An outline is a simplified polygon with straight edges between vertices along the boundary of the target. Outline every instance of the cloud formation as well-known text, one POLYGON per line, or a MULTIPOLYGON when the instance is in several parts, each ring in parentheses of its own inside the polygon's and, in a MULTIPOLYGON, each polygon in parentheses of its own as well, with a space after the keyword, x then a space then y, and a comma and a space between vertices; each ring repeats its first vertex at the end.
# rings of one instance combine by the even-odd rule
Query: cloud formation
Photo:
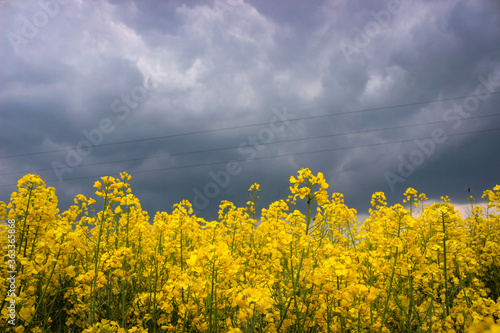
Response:
POLYGON ((0 200, 8 201, 18 179, 25 173, 35 172, 57 190, 62 210, 68 207, 77 193, 92 195, 92 185, 98 177, 126 171, 132 175, 132 188, 152 217, 156 211, 170 211, 173 204, 185 199, 192 201, 202 217, 214 219, 221 199, 245 205, 249 185, 260 182, 263 193, 261 207, 288 195, 288 178, 303 166, 325 174, 331 190, 344 193, 348 205, 366 213, 372 192, 385 191, 390 201, 399 201, 406 188, 411 186, 435 199, 447 195, 460 204, 467 199, 466 187, 472 187, 477 195, 499 183, 500 115, 498 108, 500 85, 500 13, 494 1, 374 1, 370 2, 230 0, 196 1, 90 1, 2 1, 0 89, 0 200))

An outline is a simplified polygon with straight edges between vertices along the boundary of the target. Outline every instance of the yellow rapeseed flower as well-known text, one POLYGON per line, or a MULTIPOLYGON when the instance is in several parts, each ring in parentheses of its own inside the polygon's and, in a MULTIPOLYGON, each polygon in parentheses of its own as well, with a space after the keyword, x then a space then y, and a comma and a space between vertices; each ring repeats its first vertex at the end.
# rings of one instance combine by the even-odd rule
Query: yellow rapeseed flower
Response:
POLYGON ((98 189, 99 190, 101 190, 102 186, 102 183, 100 181, 96 181, 93 186, 94 187, 98 189))

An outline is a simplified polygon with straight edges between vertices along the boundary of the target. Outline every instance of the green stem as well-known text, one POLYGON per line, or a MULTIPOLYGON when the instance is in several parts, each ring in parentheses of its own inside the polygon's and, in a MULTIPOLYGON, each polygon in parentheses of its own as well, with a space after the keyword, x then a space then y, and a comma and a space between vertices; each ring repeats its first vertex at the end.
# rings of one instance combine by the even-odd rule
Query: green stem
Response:
POLYGON ((108 188, 106 188, 104 199, 103 208, 101 216, 101 220, 99 222, 99 231, 95 256, 94 261, 94 275, 91 286, 91 293, 90 316, 90 325, 94 325, 95 315, 96 299, 95 290, 97 282, 99 260, 100 244, 103 231, 104 223, 104 217, 106 209, 108 196, 108 188))
POLYGON ((46 284, 45 285, 39 300, 35 308, 35 310, 29 323, 26 330, 28 332, 30 332, 30 328, 35 317, 40 307, 42 300, 43 300, 46 293, 47 289, 50 284, 50 282, 54 272, 57 265, 57 261, 61 252, 62 245, 64 241, 65 236, 63 235, 59 249, 55 259, 55 261, 49 276, 46 284))
POLYGON ((444 260, 444 268, 445 288, 445 298, 446 316, 450 315, 449 314, 448 290, 447 266, 447 262, 446 253, 447 255, 446 246, 446 237, 445 224, 445 220, 444 213, 441 213, 442 217, 443 233, 443 240, 444 260))
POLYGON ((386 318, 385 318, 388 308, 388 306, 392 290, 393 283, 395 271, 397 260, 398 252, 398 248, 396 247, 395 257, 394 258, 394 262, 392 270, 389 288, 387 297, 384 309, 384 311, 382 315, 382 319, 380 329, 379 327, 379 332, 381 332, 386 320, 386 318))
POLYGON ((311 201, 313 197, 310 196, 312 195, 308 195, 307 206, 308 204, 307 211, 306 228, 306 235, 308 235, 309 231, 310 220, 311 210, 311 201))
MULTIPOLYGON (((33 185, 29 190, 27 206, 26 207, 22 230, 21 235, 19 242, 21 251, 19 252, 22 252, 22 249, 21 249, 25 234, 26 227, 28 214, 29 210, 29 205, 31 200, 33 188, 33 185)), ((26 256, 26 245, 24 248, 23 256, 26 256)), ((27 240, 27 236, 26 234, 26 238, 27 240)), ((29 225, 28 228, 29 230, 29 225)))

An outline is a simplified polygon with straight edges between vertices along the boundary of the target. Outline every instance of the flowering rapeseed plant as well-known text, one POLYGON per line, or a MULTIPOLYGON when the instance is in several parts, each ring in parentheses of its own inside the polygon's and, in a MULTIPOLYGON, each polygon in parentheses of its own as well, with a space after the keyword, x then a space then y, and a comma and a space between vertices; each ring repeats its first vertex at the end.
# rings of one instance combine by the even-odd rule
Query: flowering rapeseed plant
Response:
MULTIPOLYGON (((500 185, 483 193, 489 204, 485 211, 471 200, 471 214, 463 219, 445 196, 443 202, 426 205, 426 196, 409 187, 403 196, 402 204, 388 205, 384 192, 377 192, 372 196, 370 214, 366 221, 358 221, 355 210, 346 206, 342 194, 326 192, 329 187, 322 173, 314 174, 306 168, 290 178, 290 197, 276 201, 257 213, 260 186, 254 183, 250 188, 250 198, 245 207, 236 207, 232 202, 222 201, 217 221, 207 221, 193 215, 192 205, 186 200, 174 205, 173 212, 156 212, 152 223, 129 187, 130 174, 122 173, 118 178, 104 177, 94 183, 95 198, 77 195, 72 206, 64 212, 58 211, 55 190, 47 186, 39 176, 29 175, 22 178, 9 203, 0 202, 0 238, 8 239, 8 220, 15 220, 16 276, 15 293, 9 293, 10 281, 5 279, 0 291, 4 296, 0 311, 4 320, 0 332, 354 332, 499 332, 500 306, 500 185), (15 301, 16 322, 13 326, 7 322, 8 305, 15 301), (298 210, 301 201, 308 209, 298 210)), ((5 240, 1 246, 7 264, 8 244, 5 240)))

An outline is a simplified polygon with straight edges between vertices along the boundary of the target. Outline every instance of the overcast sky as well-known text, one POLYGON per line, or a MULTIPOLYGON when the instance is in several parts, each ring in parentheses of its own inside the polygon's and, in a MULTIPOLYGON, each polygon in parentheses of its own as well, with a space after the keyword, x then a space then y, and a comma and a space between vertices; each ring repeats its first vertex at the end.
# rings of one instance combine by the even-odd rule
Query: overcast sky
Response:
POLYGON ((344 193, 347 205, 366 215, 372 192, 385 191, 391 205, 402 200, 403 191, 412 186, 434 201, 447 194, 457 205, 466 203, 468 186, 477 197, 500 182, 500 7, 496 1, 381 1, 223 0, 207 1, 153 0, 122 1, 2 0, 0 4, 0 200, 8 202, 17 181, 26 173, 36 173, 56 189, 61 211, 68 208, 76 194, 94 195, 92 185, 101 176, 130 172, 132 189, 152 218, 157 211, 171 212, 173 204, 187 198, 202 217, 214 220, 220 200, 230 200, 240 207, 248 200, 248 188, 255 182, 262 184, 258 210, 289 195, 289 177, 304 167, 324 174, 332 192, 344 193))

